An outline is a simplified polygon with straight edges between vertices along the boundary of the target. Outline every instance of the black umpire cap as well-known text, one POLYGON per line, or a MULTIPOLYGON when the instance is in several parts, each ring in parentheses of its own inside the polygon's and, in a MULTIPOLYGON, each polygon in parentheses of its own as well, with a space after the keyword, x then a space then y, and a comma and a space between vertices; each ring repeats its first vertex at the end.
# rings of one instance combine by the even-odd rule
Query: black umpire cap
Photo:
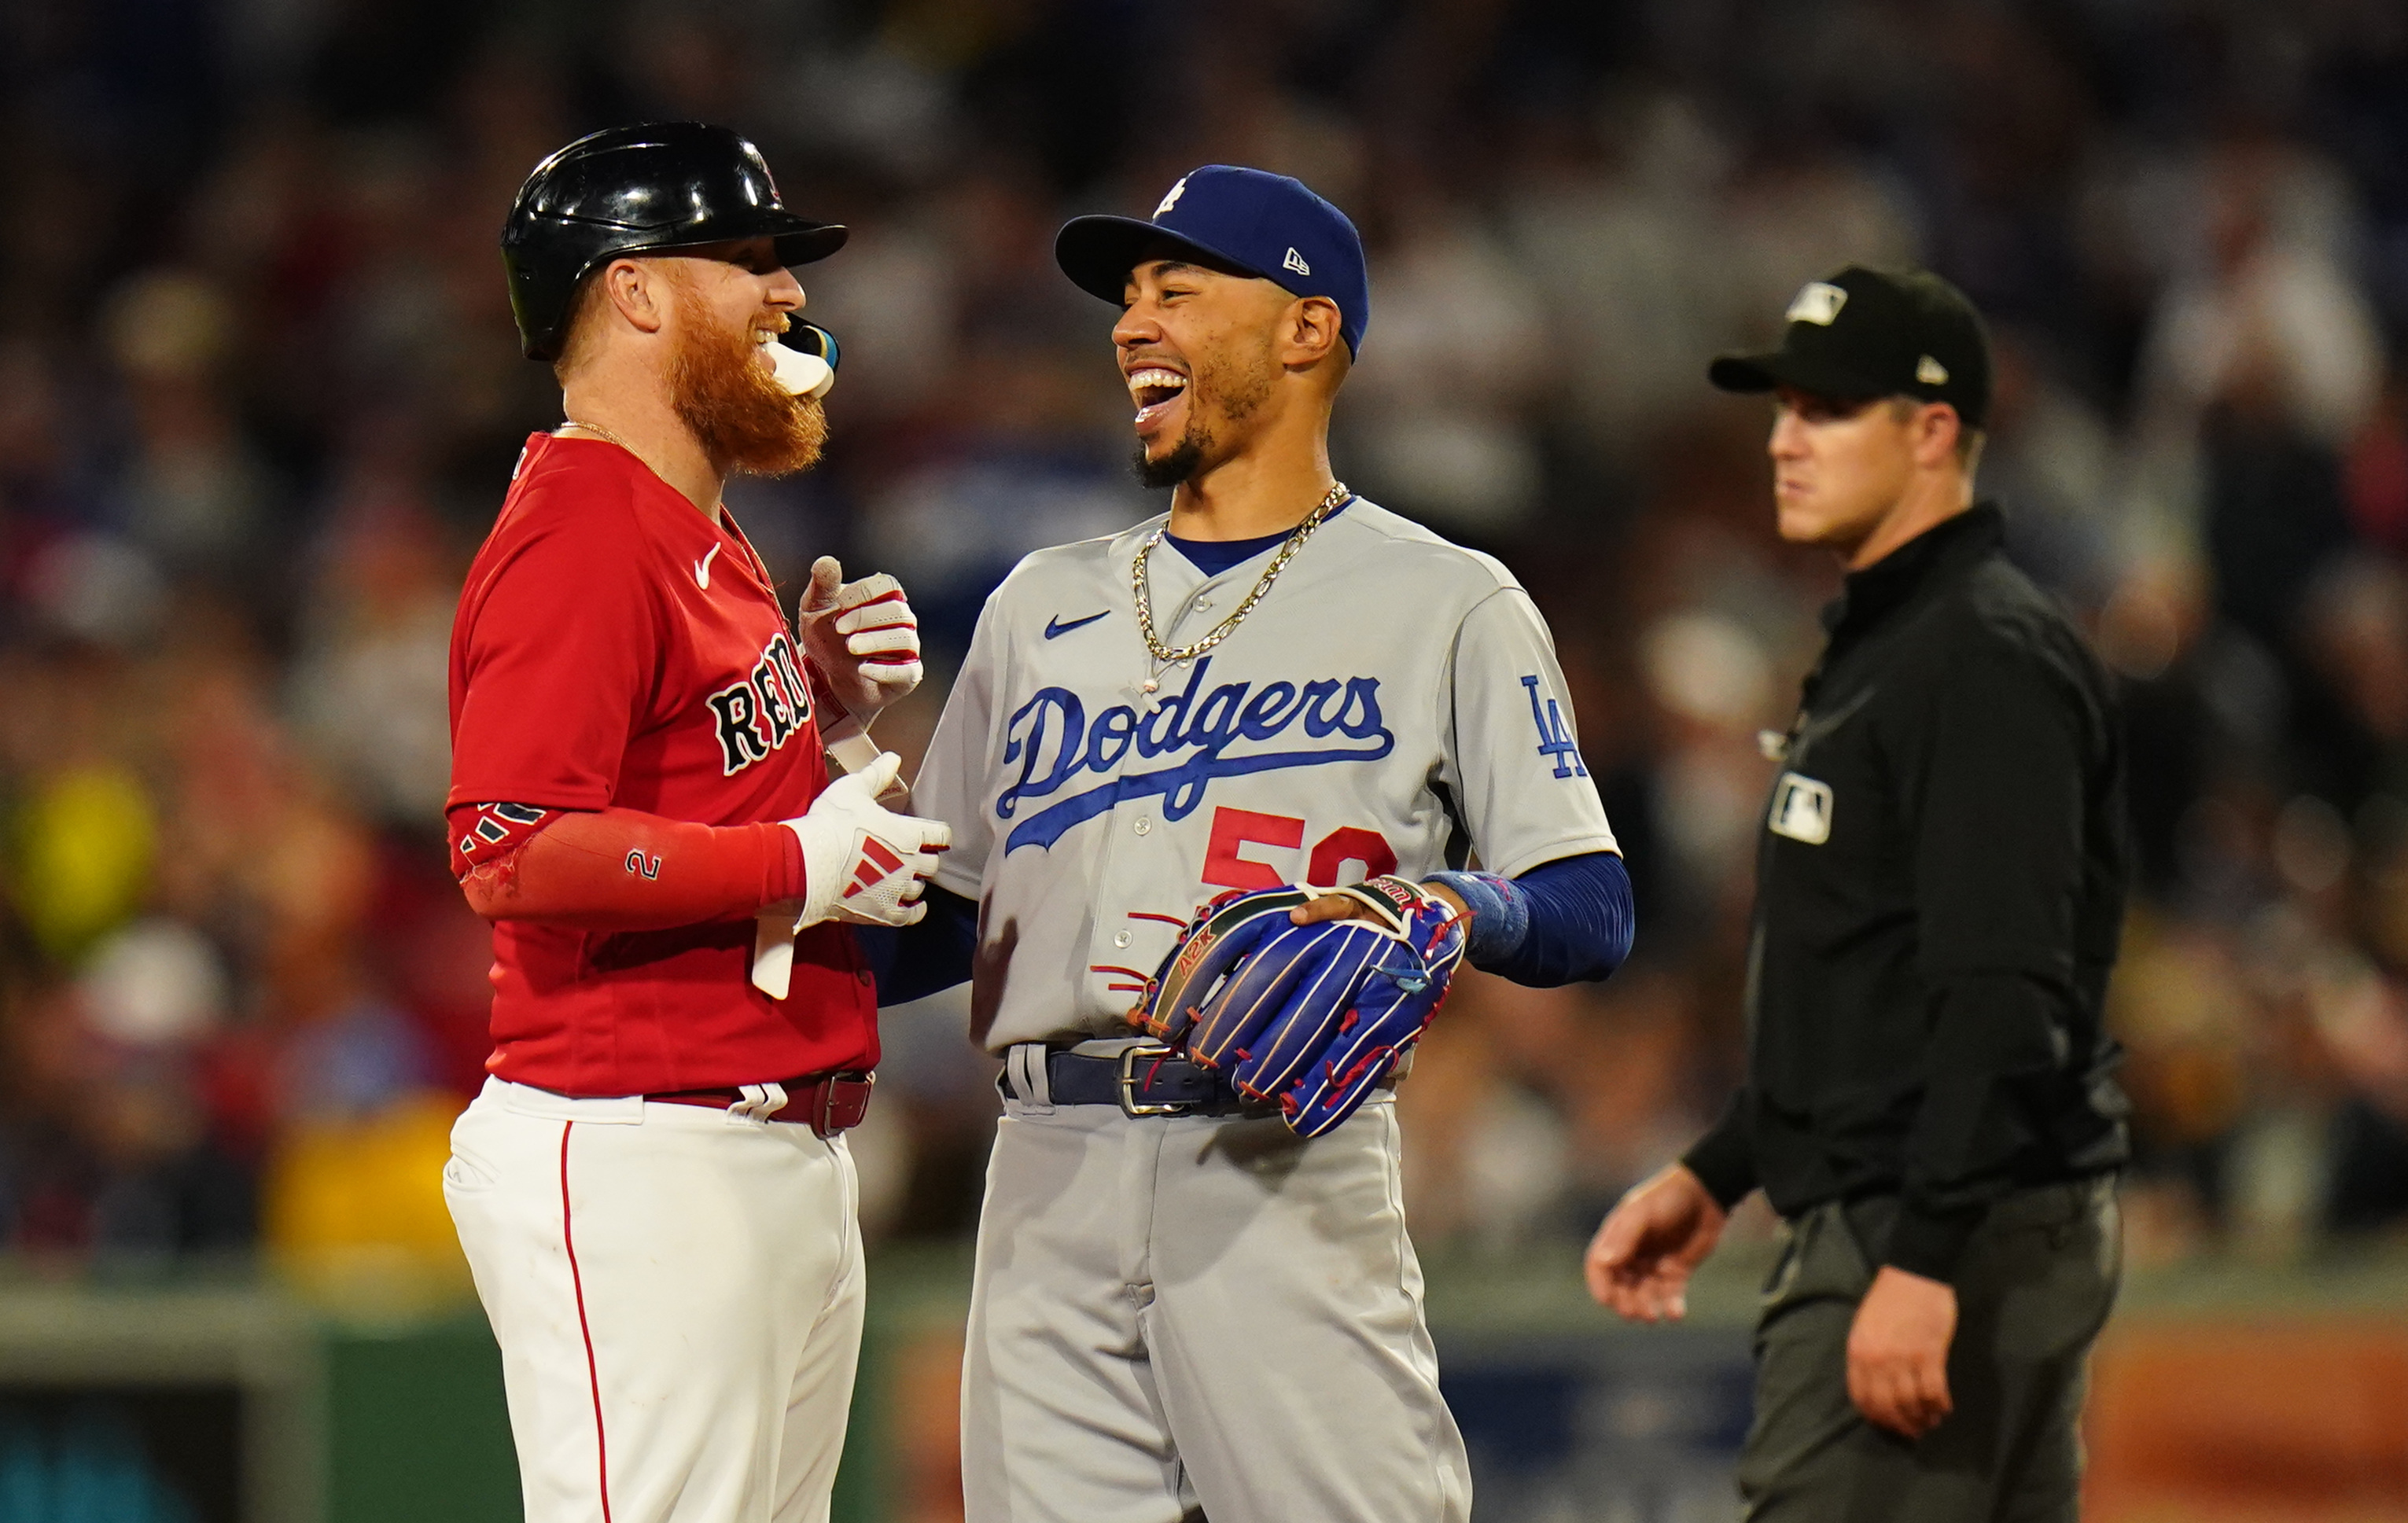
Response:
POLYGON ((1886 272, 1854 264, 1801 288, 1785 311, 1787 323, 1781 348, 1766 353, 1719 356, 1709 367, 1711 383, 1731 392, 1763 392, 1784 385, 1832 399, 1866 399, 1899 395, 1953 405, 1966 428, 1984 427, 1992 390, 1991 358, 1984 324, 1971 301, 1951 283, 1927 271, 1886 272))
POLYGON ((755 145, 730 129, 696 122, 666 122, 609 128, 580 138, 543 160, 525 180, 511 208, 501 239, 513 312, 527 359, 552 361, 560 353, 577 286, 591 272, 617 257, 767 236, 775 240, 777 261, 789 266, 815 262, 836 252, 846 241, 847 228, 804 217, 785 209, 765 161, 755 145))

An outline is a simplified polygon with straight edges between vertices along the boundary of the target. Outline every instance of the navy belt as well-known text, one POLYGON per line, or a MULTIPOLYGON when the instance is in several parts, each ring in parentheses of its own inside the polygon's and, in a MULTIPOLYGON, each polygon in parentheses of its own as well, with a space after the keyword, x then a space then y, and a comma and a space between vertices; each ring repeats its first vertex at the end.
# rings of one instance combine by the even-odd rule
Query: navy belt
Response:
MULTIPOLYGON (((1130 1117, 1277 1115, 1277 1103, 1243 1098, 1222 1073, 1204 1066, 1159 1043, 1140 1043, 1109 1055, 1056 1047, 1044 1053, 1048 1095, 1041 1099, 1054 1105, 1113 1105, 1130 1117)), ((996 1082, 1007 1098, 1025 1103, 1039 1103, 1040 1097, 1027 1093, 1014 1063, 1010 1061, 996 1082)), ((1396 1074, 1383 1078, 1380 1088, 1394 1088, 1396 1074)))
POLYGON ((1044 1052, 1047 1095, 1032 1094, 1017 1055, 998 1076, 998 1087, 1009 1100, 1057 1105, 1113 1105, 1130 1117, 1221 1116, 1243 1112, 1272 1113, 1276 1107, 1241 1099, 1222 1075, 1155 1043, 1138 1043, 1116 1053, 1096 1054, 1057 1047, 1044 1052))

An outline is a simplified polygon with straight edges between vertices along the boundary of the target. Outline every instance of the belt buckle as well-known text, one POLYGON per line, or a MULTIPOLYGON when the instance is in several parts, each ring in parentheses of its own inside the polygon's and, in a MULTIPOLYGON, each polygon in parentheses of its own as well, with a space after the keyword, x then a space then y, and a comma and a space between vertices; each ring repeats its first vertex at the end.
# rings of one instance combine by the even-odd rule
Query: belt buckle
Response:
POLYGON ((821 1082, 811 1122, 814 1132, 822 1137, 830 1137, 862 1123, 877 1078, 874 1073, 841 1071, 833 1073, 821 1082))
POLYGON ((1158 1043, 1140 1043, 1122 1050, 1119 1056, 1117 1094, 1119 1108, 1130 1117, 1185 1115, 1196 1107, 1196 1102, 1140 1103, 1134 1097, 1139 1082, 1135 1070, 1140 1059, 1161 1059, 1174 1055, 1171 1046, 1158 1043))

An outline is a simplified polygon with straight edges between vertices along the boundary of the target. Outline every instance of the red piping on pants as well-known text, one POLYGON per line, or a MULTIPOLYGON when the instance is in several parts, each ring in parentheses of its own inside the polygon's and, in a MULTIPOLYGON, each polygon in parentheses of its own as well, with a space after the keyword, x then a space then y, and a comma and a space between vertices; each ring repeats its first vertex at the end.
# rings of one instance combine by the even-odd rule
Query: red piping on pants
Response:
POLYGON ((610 1523, 611 1514, 608 1482, 607 1445, 599 1390, 598 1373, 574 1245, 568 1187, 568 1149, 573 1122, 563 1122, 560 1168, 563 1214, 563 1237, 574 1288, 581 1335, 587 1357, 596 1433, 598 1474, 603 1523, 610 1523))

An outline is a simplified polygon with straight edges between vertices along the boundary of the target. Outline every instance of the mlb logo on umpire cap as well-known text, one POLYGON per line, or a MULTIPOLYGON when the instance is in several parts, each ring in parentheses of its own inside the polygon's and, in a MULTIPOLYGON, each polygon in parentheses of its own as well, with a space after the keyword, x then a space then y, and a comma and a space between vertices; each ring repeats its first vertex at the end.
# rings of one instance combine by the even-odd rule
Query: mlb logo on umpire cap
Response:
POLYGON ((1805 321, 1828 327, 1834 321, 1848 299, 1847 292, 1833 284, 1820 280, 1809 282, 1801 288, 1784 312, 1784 321, 1805 321))
POLYGON ((1368 320, 1369 297, 1367 268, 1358 233, 1345 214, 1293 178, 1240 166, 1206 165, 1179 178, 1147 220, 1104 215, 1081 216, 1066 224, 1056 237, 1056 262, 1076 285, 1104 300, 1120 303, 1128 276, 1150 245, 1194 250, 1211 263, 1272 281, 1295 295, 1326 297, 1340 310, 1341 336, 1357 358, 1368 320))

